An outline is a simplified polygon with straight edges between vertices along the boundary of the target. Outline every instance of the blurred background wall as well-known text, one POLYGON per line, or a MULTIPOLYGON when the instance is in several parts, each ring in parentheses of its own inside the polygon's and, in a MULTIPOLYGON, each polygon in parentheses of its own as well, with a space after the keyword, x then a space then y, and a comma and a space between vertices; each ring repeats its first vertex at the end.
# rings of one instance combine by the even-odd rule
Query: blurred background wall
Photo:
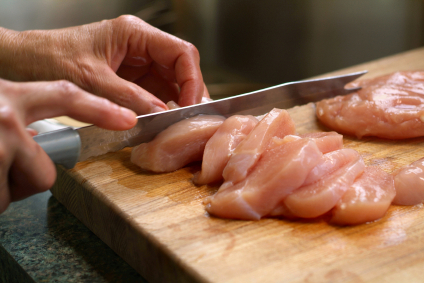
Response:
POLYGON ((159 28, 189 41, 197 46, 201 55, 201 65, 205 81, 212 95, 216 98, 241 93, 284 82, 302 79, 416 48, 424 45, 424 2, 420 0, 241 0, 44 0, 0 0, 0 26, 17 30, 59 28, 113 18, 123 14, 133 14, 159 28))

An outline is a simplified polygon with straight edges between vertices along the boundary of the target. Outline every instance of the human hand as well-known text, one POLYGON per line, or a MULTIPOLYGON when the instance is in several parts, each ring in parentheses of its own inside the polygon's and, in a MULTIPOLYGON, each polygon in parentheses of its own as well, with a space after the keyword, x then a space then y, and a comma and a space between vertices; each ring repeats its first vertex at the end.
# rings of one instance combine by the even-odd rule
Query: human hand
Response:
POLYGON ((89 92, 104 97, 120 105, 133 110, 138 114, 143 114, 161 111, 168 109, 165 103, 171 100, 178 101, 179 106, 185 106, 201 102, 202 96, 210 97, 204 84, 199 64, 199 55, 197 49, 191 44, 155 28, 135 16, 122 16, 118 18, 81 26, 49 31, 35 31, 15 32, 8 30, 0 29, 0 58, 0 77, 16 81, 49 80, 67 79, 89 92))
POLYGON ((136 122, 136 116, 133 111, 123 108, 107 100, 88 93, 68 81, 17 83, 0 79, 0 213, 4 211, 12 201, 20 200, 29 196, 49 189, 54 183, 56 176, 54 164, 43 150, 33 139, 31 133, 26 130, 27 125, 37 120, 64 115, 111 130, 124 130, 132 128, 136 122))

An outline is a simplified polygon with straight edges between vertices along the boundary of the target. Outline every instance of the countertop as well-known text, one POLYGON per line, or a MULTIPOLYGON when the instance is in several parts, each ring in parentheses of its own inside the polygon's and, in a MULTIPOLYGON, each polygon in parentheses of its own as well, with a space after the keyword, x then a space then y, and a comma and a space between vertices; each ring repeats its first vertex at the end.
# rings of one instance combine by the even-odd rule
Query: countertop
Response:
POLYGON ((137 272, 115 253, 74 216, 47 191, 36 195, 19 202, 12 203, 6 211, 0 215, 0 282, 137 282, 148 282, 143 278, 137 272))

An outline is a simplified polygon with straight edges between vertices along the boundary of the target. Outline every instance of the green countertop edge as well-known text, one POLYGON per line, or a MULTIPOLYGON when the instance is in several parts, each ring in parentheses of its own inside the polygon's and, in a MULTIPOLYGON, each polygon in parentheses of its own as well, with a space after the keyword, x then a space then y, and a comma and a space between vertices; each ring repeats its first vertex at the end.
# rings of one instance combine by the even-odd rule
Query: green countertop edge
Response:
POLYGON ((117 255, 52 196, 52 194, 48 191, 15 203, 12 203, 4 213, 0 215, 0 251, 1 269, 0 280, 7 280, 1 282, 12 282, 7 278, 22 279, 16 282, 107 282, 148 282, 142 277, 136 271, 117 255))
POLYGON ((35 282, 25 271, 13 258, 0 244, 0 282, 8 283, 19 282, 35 282))

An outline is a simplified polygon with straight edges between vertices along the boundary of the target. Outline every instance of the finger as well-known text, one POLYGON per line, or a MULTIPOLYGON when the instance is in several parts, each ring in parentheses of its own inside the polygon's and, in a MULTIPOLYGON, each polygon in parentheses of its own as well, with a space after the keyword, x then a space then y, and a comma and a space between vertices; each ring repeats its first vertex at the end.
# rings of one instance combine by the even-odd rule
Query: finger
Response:
POLYGON ((146 58, 146 61, 152 60, 165 68, 173 70, 175 74, 176 81, 180 88, 180 94, 178 103, 182 106, 186 106, 200 102, 204 92, 204 86, 199 64, 200 60, 198 51, 193 45, 174 36, 163 32, 147 24, 138 18, 126 16, 114 20, 117 27, 127 26, 132 28, 127 30, 127 48, 122 50, 126 52, 123 60, 130 60, 127 58, 146 58))
POLYGON ((116 74, 123 79, 132 82, 142 77, 148 73, 150 69, 150 66, 139 66, 121 65, 117 71, 116 74))
POLYGON ((21 200, 34 194, 44 192, 52 187, 56 178, 56 170, 54 164, 48 156, 38 144, 31 139, 33 138, 24 131, 22 134, 22 141, 18 150, 15 155, 15 159, 10 169, 9 175, 11 196, 11 201, 16 201, 21 200))
POLYGON ((203 95, 201 96, 208 98, 210 98, 210 95, 207 88, 205 84, 204 83, 204 88, 203 95))
POLYGON ((91 79, 93 85, 95 89, 94 92, 98 95, 107 98, 120 105, 131 109, 140 115, 168 110, 168 109, 164 102, 146 90, 135 84, 119 77, 111 70, 107 69, 102 71, 97 77, 91 79))
POLYGON ((178 101, 179 95, 179 90, 177 85, 168 81, 164 79, 158 75, 152 74, 148 74, 133 82, 138 85, 147 91, 153 94, 160 99, 165 103, 169 101, 178 101))
POLYGON ((32 137, 38 135, 38 132, 35 130, 30 128, 26 128, 26 129, 29 135, 30 134, 32 137))
MULTIPOLYGON (((0 136, 2 141, 0 149, 0 156, 1 162, 0 164, 2 180, 2 197, 8 197, 8 202, 18 200, 33 194, 46 190, 51 187, 55 179, 55 169, 53 164, 50 159, 38 145, 33 140, 26 130, 22 117, 16 108, 2 97, 0 112, 0 136), (9 189, 9 195, 3 191, 9 189), (4 180, 8 180, 6 184, 4 180)), ((5 202, 2 201, 2 205, 1 209, 4 209, 5 202)))
POLYGON ((133 66, 121 65, 116 73, 121 78, 134 83, 155 96, 165 103, 166 103, 170 100, 178 101, 178 94, 179 90, 177 84, 169 82, 160 75, 152 72, 149 66, 133 66))
POLYGON ((72 83, 65 81, 57 81, 55 82, 21 83, 15 85, 19 90, 21 96, 18 102, 25 116, 25 122, 28 124, 41 119, 66 115, 83 122, 94 124, 105 129, 116 130, 123 130, 128 129, 134 126, 136 122, 136 116, 134 112, 109 101, 107 99, 95 96, 84 91, 72 83))
POLYGON ((152 43, 147 46, 149 54, 152 58, 162 68, 157 68, 157 70, 169 78, 171 71, 175 73, 175 80, 180 88, 178 103, 181 106, 185 106, 200 103, 204 90, 204 85, 199 63, 199 55, 197 50, 193 45, 165 34, 162 38, 153 38, 152 43), (163 52, 159 53, 157 49, 166 41, 168 43, 163 45, 163 52))

